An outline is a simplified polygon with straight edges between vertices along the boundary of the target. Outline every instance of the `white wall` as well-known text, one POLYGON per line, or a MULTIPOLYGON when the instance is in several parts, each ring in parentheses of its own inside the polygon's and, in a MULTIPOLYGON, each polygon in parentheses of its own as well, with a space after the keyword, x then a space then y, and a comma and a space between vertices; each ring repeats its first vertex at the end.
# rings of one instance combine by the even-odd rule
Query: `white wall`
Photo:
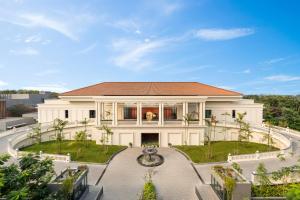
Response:
POLYGON ((44 104, 39 104, 38 107, 38 120, 40 123, 44 123, 51 122, 57 118, 66 120, 71 121, 81 121, 85 119, 85 118, 89 119, 89 110, 96 110, 95 107, 95 103, 93 102, 68 102, 60 100, 49 100, 44 104), (69 118, 65 118, 65 110, 68 110, 69 114, 69 118))
POLYGON ((232 116, 232 110, 236 110, 236 116, 237 118, 237 113, 242 113, 246 112, 247 114, 245 117, 245 121, 249 122, 251 125, 256 126, 261 126, 263 118, 263 105, 261 104, 256 104, 251 100, 240 100, 242 101, 232 102, 211 102, 207 101, 205 109, 208 110, 212 110, 212 115, 216 116, 217 120, 221 123, 223 123, 225 119, 225 117, 221 115, 226 112, 227 112, 231 115, 227 117, 227 122, 233 123, 235 120, 232 116))

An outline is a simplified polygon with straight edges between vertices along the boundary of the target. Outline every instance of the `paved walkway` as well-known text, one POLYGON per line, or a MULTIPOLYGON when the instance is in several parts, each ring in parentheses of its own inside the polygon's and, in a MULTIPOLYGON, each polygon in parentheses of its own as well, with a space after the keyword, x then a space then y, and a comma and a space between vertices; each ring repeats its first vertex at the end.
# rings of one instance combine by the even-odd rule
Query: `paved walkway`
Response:
POLYGON ((144 177, 149 169, 154 169, 153 181, 156 187, 158 194, 158 199, 171 200, 191 200, 196 199, 195 192, 195 186, 201 184, 195 172, 185 157, 171 148, 159 148, 158 153, 164 156, 165 161, 161 166, 150 168, 143 167, 138 164, 136 160, 137 156, 141 154, 141 148, 129 148, 116 156, 109 165, 100 183, 104 188, 104 200, 136 200, 142 190, 145 181, 144 177))

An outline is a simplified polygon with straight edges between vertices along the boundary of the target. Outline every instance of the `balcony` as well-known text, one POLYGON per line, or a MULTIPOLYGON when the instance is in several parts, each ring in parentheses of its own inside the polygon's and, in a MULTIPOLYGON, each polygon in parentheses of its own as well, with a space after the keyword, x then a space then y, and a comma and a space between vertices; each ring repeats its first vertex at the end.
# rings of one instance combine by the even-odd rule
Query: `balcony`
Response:
POLYGON ((163 125, 170 126, 174 125, 179 126, 184 125, 184 116, 194 113, 193 116, 194 120, 190 121, 189 125, 199 125, 199 103, 145 103, 121 103, 115 102, 113 103, 102 103, 100 115, 100 124, 113 125, 119 125, 130 126, 134 125, 139 126, 165 126, 163 125))

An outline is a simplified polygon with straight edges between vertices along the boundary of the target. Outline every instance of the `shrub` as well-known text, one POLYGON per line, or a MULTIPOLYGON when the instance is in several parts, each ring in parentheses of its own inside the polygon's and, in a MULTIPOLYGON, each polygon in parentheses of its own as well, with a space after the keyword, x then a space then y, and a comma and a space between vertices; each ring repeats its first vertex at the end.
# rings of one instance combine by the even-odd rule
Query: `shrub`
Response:
POLYGON ((293 184, 295 185, 291 185, 290 189, 288 191, 286 196, 288 200, 300 199, 300 185, 298 184, 293 184))
POLYGON ((146 182, 144 186, 142 198, 142 200, 155 200, 157 199, 156 194, 156 192, 154 184, 150 181, 148 182, 146 182))

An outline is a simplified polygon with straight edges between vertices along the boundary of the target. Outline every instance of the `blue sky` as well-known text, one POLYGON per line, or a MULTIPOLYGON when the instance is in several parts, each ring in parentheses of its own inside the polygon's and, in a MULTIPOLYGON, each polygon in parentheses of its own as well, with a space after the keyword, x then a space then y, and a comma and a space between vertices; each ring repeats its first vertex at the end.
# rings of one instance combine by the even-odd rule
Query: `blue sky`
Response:
POLYGON ((0 89, 17 89, 22 88, 29 89, 52 90, 60 92, 104 81, 196 81, 242 92, 246 94, 300 94, 300 22, 299 1, 247 0, 220 0, 216 1, 206 0, 189 1, 185 0, 139 0, 135 1, 83 0, 0 0, 0 89))

